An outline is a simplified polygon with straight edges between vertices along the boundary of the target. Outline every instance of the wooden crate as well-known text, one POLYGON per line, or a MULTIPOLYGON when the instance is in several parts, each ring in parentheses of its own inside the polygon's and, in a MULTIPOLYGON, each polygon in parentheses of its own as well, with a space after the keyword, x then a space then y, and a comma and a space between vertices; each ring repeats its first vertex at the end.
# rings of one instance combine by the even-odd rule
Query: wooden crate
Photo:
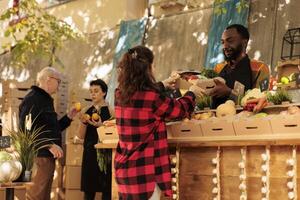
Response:
POLYGON ((251 118, 241 119, 237 120, 233 122, 233 124, 235 131, 236 135, 268 135, 272 134, 272 131, 270 123, 269 118, 253 118, 249 117, 251 118))
POLYGON ((188 122, 181 121, 179 122, 172 122, 167 125, 168 126, 167 130, 169 131, 168 133, 168 137, 173 138, 194 138, 201 137, 203 136, 201 127, 200 122, 195 120, 192 120, 188 122))
POLYGON ((299 134, 300 132, 300 116, 298 115, 289 115, 285 116, 279 115, 278 116, 274 116, 274 117, 270 119, 270 123, 274 134, 299 134))
POLYGON ((64 158, 65 160, 64 165, 71 166, 81 166, 82 162, 83 146, 82 144, 76 144, 68 143, 64 145, 63 146, 65 154, 64 158))
POLYGON ((9 107, 6 111, 2 113, 2 118, 1 116, 2 124, 2 135, 9 135, 9 131, 13 130, 13 129, 18 127, 18 114, 19 108, 17 107, 9 107))
POLYGON ((98 128, 97 129, 99 140, 99 141, 105 143, 105 142, 109 142, 110 143, 114 141, 117 142, 119 138, 117 130, 117 127, 115 126, 101 126, 98 128))
POLYGON ((201 123, 202 132, 204 136, 231 136, 235 135, 235 132, 233 127, 233 123, 232 119, 214 118, 212 118, 207 120, 203 120, 199 123, 201 123))
POLYGON ((90 95, 90 94, 89 90, 85 89, 74 89, 70 91, 69 96, 69 104, 73 104, 79 102, 81 103, 81 107, 84 111, 84 108, 91 106, 92 102, 90 95))
POLYGON ((64 166, 63 175, 63 188, 70 189, 80 189, 81 181, 81 166, 64 166))
POLYGON ((78 116, 76 116, 73 120, 70 126, 66 129, 65 140, 64 142, 67 143, 71 143, 73 142, 73 138, 77 135, 78 135, 78 129, 81 122, 80 121, 78 118, 78 116))

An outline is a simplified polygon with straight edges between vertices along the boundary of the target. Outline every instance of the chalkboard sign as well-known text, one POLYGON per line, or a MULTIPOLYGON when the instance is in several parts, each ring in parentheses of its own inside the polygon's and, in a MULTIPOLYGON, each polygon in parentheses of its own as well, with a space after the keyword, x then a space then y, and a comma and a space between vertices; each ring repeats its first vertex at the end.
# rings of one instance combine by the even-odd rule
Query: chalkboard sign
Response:
POLYGON ((259 84, 261 92, 266 91, 268 90, 269 86, 269 79, 265 79, 261 81, 260 80, 259 84))
POLYGON ((10 136, 0 136, 0 149, 5 148, 11 147, 10 146, 10 142, 11 144, 10 140, 10 136))

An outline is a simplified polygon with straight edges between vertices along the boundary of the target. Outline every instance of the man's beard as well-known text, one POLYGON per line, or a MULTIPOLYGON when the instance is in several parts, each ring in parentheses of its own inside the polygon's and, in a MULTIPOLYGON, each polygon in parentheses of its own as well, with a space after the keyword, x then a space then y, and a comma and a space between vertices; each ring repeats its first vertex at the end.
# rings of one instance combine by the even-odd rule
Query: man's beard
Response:
POLYGON ((224 48, 223 50, 223 54, 225 58, 226 61, 229 61, 236 60, 241 53, 242 53, 243 49, 243 47, 241 43, 240 45, 239 45, 235 48, 227 48, 225 49, 231 51, 230 55, 227 55, 226 57, 225 50, 224 48))

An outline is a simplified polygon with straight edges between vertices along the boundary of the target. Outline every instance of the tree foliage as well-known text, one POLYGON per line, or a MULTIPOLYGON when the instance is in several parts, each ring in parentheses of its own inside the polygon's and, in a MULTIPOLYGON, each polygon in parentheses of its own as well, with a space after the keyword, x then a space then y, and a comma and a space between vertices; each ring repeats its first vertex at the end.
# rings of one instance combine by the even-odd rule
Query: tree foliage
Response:
MULTIPOLYGON (((230 0, 215 0, 215 7, 214 12, 219 15, 224 14, 228 13, 227 12, 227 10, 225 6, 226 3, 232 1, 230 0)), ((236 9, 239 14, 243 9, 250 7, 249 6, 249 0, 238 0, 240 1, 236 3, 236 9)))
POLYGON ((59 20, 54 16, 49 14, 43 9, 38 4, 35 0, 21 0, 18 5, 7 9, 1 14, 0 19, 6 27, 4 29, 4 37, 9 38, 9 42, 3 45, 2 48, 7 52, 11 52, 11 59, 10 66, 15 67, 25 67, 29 62, 32 57, 42 57, 50 58, 49 64, 59 60, 55 54, 54 48, 60 48, 65 40, 78 39, 83 38, 83 35, 79 32, 72 29, 71 26, 63 21, 59 20))

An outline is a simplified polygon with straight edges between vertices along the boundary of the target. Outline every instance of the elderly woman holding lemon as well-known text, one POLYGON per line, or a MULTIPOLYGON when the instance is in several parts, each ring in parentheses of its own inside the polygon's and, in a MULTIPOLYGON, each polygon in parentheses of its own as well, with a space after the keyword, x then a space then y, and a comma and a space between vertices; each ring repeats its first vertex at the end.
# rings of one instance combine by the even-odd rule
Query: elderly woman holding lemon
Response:
MULTIPOLYGON (((111 200, 111 149, 99 150, 94 149, 94 145, 98 143, 98 139, 97 128, 103 124, 103 122, 111 118, 111 113, 108 104, 104 101, 107 93, 107 85, 102 79, 98 79, 90 82, 90 94, 92 101, 92 105, 84 109, 80 118, 81 122, 79 127, 78 134, 79 139, 83 140, 83 146, 84 148, 82 161, 81 182, 81 189, 84 193, 84 200, 94 200, 96 192, 102 192, 102 200, 111 200), (96 158, 101 158, 99 160, 96 158)), ((81 110, 81 106, 79 102, 75 104, 76 109, 81 110)))

